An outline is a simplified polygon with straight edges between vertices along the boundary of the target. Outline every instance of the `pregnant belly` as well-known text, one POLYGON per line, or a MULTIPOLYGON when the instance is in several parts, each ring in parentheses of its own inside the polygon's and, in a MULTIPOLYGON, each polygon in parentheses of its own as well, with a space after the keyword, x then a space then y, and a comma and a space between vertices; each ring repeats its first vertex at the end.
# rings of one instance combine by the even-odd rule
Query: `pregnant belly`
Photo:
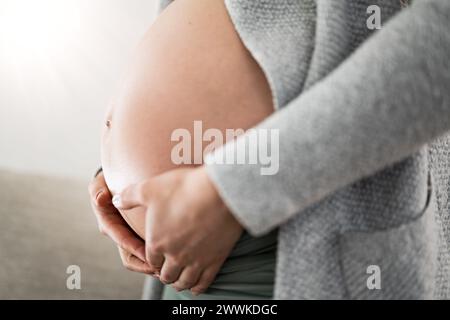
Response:
MULTIPOLYGON (((226 129, 250 128, 272 113, 273 107, 269 86, 262 71, 241 42, 230 20, 223 2, 219 0, 202 1, 192 0, 178 0, 168 7, 150 28, 138 48, 123 85, 115 97, 107 116, 102 142, 102 163, 107 184, 113 194, 120 191, 130 184, 137 183, 168 170, 179 167, 171 158, 171 151, 177 142, 171 142, 171 134, 178 129, 186 129, 193 135, 193 121, 201 121, 204 130, 211 128, 218 129, 224 133, 226 129)), ((139 236, 144 237, 144 226, 145 214, 137 212, 120 212, 139 236)))

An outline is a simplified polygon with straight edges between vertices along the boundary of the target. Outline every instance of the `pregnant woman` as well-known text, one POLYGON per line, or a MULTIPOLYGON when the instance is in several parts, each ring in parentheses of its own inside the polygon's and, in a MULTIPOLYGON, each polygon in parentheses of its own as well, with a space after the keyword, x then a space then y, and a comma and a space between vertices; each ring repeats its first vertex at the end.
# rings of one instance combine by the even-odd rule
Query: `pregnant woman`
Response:
MULTIPOLYGON (((148 31, 138 49, 123 86, 113 102, 106 118, 102 141, 102 161, 103 173, 109 189, 113 195, 130 185, 137 183, 178 167, 171 159, 171 152, 176 142, 171 141, 171 136, 175 129, 186 129, 192 132, 194 121, 202 121, 203 130, 210 128, 220 129, 225 134, 226 129, 247 129, 253 127, 273 112, 273 103, 270 89, 263 72, 241 42, 231 22, 222 0, 177 0, 162 13, 148 31)), ((275 268, 276 231, 259 238, 254 238, 244 233, 226 261, 209 289, 198 297, 202 299, 228 298, 233 299, 272 298, 275 268)), ((121 215, 141 238, 145 239, 145 210, 137 208, 130 210, 122 210, 121 215)), ((188 291, 177 292, 167 285, 164 296, 168 299, 190 299, 194 296, 188 291)))
MULTIPOLYGON (((204 298, 343 299, 448 299, 450 295, 449 233, 450 137, 450 36, 450 1, 443 0, 412 1, 225 0, 226 10, 222 0, 176 0, 163 13, 145 37, 122 91, 117 97, 106 122, 103 140, 103 163, 105 172, 92 183, 91 196, 100 227, 119 245, 125 267, 152 274, 162 264, 160 279, 179 288, 190 288, 204 298), (170 158, 170 136, 174 129, 192 129, 194 120, 201 120, 204 129, 249 128, 263 121, 257 128, 279 129, 280 170, 269 178, 260 176, 260 165, 208 164, 195 168, 176 169, 170 158), (147 207, 148 216, 145 234, 148 269, 144 268, 143 241, 131 232, 125 221, 143 238, 145 213, 139 206, 147 207), (372 290, 368 282, 381 279, 381 290, 372 290), (104 179, 115 196, 113 203, 122 213, 115 211, 104 179), (370 266, 376 266, 381 273, 367 274, 370 266), (373 21, 382 19, 382 28, 375 28, 373 21), (243 229, 259 238, 241 234, 243 229), (279 238, 276 242, 274 230, 278 230, 279 238)), ((166 288, 164 298, 194 298, 187 291, 179 292, 166 288)), ((147 297, 161 298, 158 283, 149 281, 147 297)), ((225 145, 226 150, 242 146, 242 138, 225 145)))

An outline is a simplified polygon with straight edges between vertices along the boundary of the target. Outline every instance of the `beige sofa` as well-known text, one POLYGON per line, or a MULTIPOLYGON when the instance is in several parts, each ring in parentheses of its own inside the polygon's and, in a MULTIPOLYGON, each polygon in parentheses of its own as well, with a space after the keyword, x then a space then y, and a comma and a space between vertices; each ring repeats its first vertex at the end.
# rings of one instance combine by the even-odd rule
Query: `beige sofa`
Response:
POLYGON ((13 173, 0 169, 0 299, 140 299, 144 276, 126 271, 121 264, 117 251, 110 240, 98 233, 94 217, 91 213, 87 191, 87 182, 34 175, 13 173), (65 273, 70 265, 80 266, 81 274, 80 281, 81 289, 68 290, 66 281, 70 274, 65 273))

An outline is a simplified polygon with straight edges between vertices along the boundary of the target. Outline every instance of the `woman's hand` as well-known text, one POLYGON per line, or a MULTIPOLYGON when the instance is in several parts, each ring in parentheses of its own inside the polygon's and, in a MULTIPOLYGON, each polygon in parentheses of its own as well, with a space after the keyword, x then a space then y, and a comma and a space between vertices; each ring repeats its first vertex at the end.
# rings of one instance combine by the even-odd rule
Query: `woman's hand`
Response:
POLYGON ((170 284, 177 290, 191 289, 194 294, 199 294, 205 291, 214 280, 223 263, 228 256, 241 235, 243 229, 225 205, 208 177, 204 167, 192 169, 179 169, 173 170, 139 184, 128 187, 120 195, 116 195, 113 199, 114 205, 120 209, 131 209, 138 206, 145 207, 147 211, 146 226, 146 259, 152 267, 160 271, 160 279, 163 283, 170 284))
POLYGON ((155 272, 145 261, 145 246, 143 241, 136 236, 123 219, 117 209, 113 206, 111 201, 112 197, 106 184, 103 173, 99 173, 89 185, 89 191, 91 199, 91 205, 97 220, 98 226, 101 233, 108 236, 118 245, 120 256, 125 267, 130 270, 145 273, 151 274, 155 272))

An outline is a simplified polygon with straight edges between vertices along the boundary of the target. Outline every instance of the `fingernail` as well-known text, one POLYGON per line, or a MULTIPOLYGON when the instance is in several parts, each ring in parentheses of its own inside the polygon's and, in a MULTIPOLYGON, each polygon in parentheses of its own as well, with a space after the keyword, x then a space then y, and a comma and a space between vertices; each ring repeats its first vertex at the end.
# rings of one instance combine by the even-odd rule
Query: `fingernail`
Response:
POLYGON ((165 284, 168 285, 172 284, 173 282, 174 281, 169 281, 169 280, 165 278, 161 278, 160 276, 160 281, 165 284))
POLYGON ((141 261, 146 262, 145 253, 145 248, 143 244, 142 246, 137 248, 135 252, 133 254, 141 260, 141 261))
POLYGON ((138 258, 142 261, 145 262, 145 255, 141 254, 143 253, 137 252, 135 254, 137 257, 138 258))
POLYGON ((203 292, 199 291, 192 291, 191 289, 191 291, 194 296, 198 296, 203 292))
POLYGON ((97 192, 95 199, 98 200, 101 195, 101 193, 102 195, 104 191, 105 190, 101 189, 97 192))
POLYGON ((113 196, 112 201, 113 205, 117 208, 119 208, 121 205, 121 196, 117 194, 113 196))

